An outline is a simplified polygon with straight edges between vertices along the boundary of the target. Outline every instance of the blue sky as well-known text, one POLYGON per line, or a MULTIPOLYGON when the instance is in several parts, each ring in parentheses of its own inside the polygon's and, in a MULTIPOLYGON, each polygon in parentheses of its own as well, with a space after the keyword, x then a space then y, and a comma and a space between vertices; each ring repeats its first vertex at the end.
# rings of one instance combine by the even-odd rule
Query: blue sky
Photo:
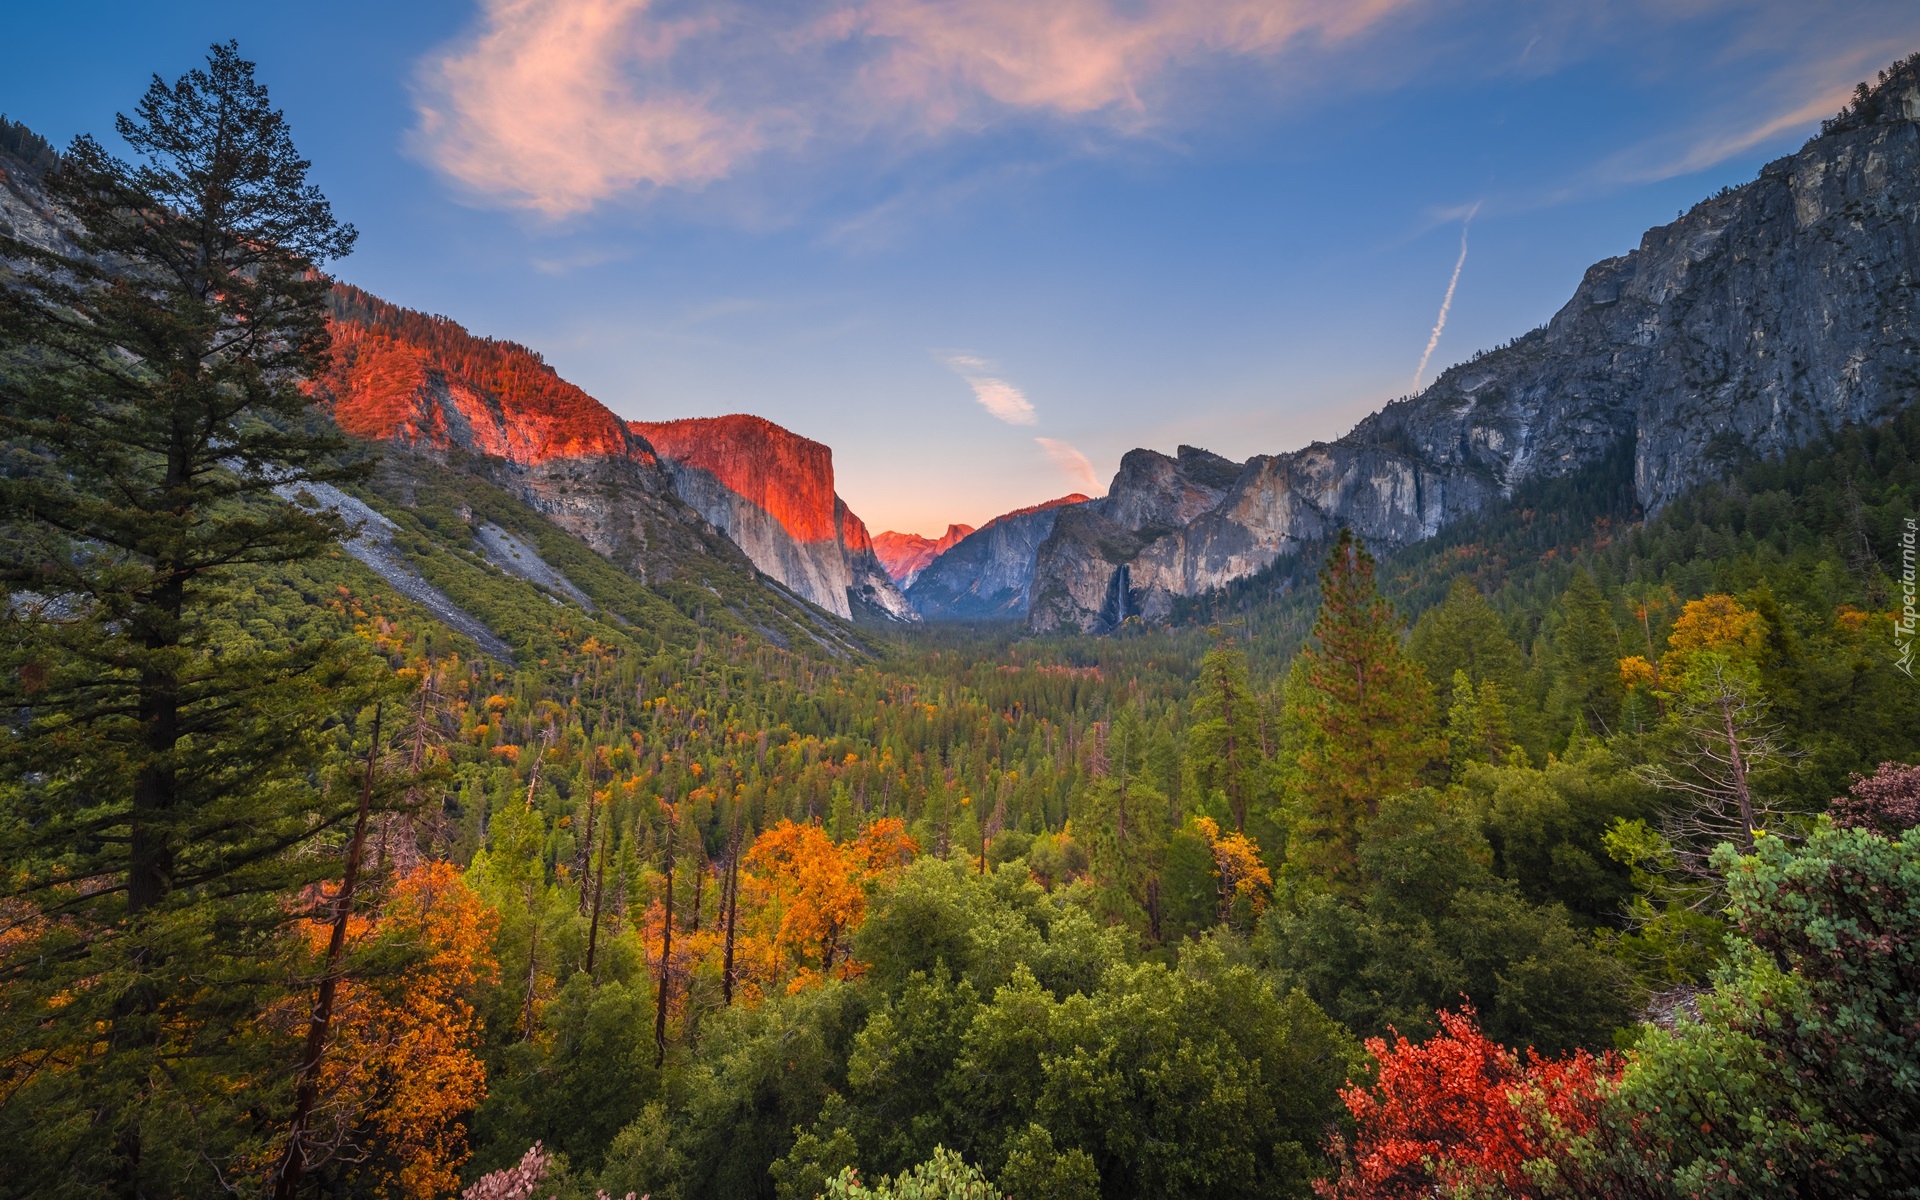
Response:
POLYGON ((1433 0, 512 0, 263 5, 70 2, 9 6, 10 60, 0 110, 60 142, 83 130, 105 135, 155 72, 177 76, 215 39, 237 38, 285 109, 318 181, 362 239, 337 273, 396 302, 453 316, 475 331, 524 341, 616 411, 636 419, 755 412, 834 447, 840 492, 871 527, 931 533, 1107 480, 1127 448, 1195 443, 1236 458, 1297 448, 1408 392, 1471 226, 1447 321, 1424 377, 1545 321, 1595 260, 1632 249, 1644 229, 1801 144, 1858 80, 1920 47, 1920 4, 1871 0, 1615 0, 1449 3, 1433 0))

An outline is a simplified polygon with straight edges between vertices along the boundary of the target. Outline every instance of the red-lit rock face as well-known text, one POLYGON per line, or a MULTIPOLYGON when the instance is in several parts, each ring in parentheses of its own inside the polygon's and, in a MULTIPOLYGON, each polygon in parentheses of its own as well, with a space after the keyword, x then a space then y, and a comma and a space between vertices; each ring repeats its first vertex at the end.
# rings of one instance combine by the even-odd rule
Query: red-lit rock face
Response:
POLYGON ((660 456, 708 472, 727 488, 772 515, 797 543, 829 542, 843 537, 849 553, 865 549, 869 540, 865 526, 839 505, 835 492, 831 449, 749 414, 659 422, 631 422, 627 428, 646 440, 660 456))
POLYGON ((339 287, 334 294, 333 366, 315 390, 345 432, 370 439, 396 439, 442 448, 453 446, 527 465, 568 457, 651 457, 611 411, 576 386, 560 378, 537 354, 514 343, 475 337, 454 322, 398 308, 355 289, 339 287))
POLYGON ((952 523, 940 538, 932 539, 916 534, 905 534, 888 531, 872 537, 873 549, 891 578, 905 586, 904 581, 921 571, 937 557, 974 531, 972 526, 952 523))

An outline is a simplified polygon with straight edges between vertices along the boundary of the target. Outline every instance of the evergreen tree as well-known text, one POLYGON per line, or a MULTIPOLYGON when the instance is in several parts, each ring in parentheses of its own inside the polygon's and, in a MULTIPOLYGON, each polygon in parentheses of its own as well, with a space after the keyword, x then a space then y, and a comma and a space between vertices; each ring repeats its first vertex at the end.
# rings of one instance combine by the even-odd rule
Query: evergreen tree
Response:
POLYGON ((1344 529, 1321 575, 1322 604, 1290 703, 1308 732, 1300 757, 1297 787, 1300 809, 1288 855, 1302 867, 1328 881, 1352 882, 1355 839, 1384 797, 1419 785, 1426 770, 1443 752, 1432 732, 1432 693, 1424 672, 1402 649, 1397 615, 1375 587, 1372 555, 1344 529))
POLYGON ((1188 734, 1188 760, 1202 801, 1219 801, 1238 832, 1245 832, 1250 809, 1257 801, 1265 766, 1260 739, 1259 712, 1249 684, 1245 654, 1223 640, 1204 655, 1193 701, 1193 723, 1188 734))
POLYGON ((1512 749, 1507 709, 1500 684, 1492 679, 1485 680, 1476 689, 1464 669, 1457 669, 1451 682, 1451 702, 1447 710, 1448 755, 1454 782, 1464 781, 1469 764, 1503 761, 1512 749))
POLYGON ((1444 602, 1421 614, 1408 639, 1408 653, 1425 668, 1443 712, 1455 702, 1454 683, 1456 672, 1464 672, 1468 681, 1477 688, 1483 681, 1492 680, 1514 694, 1526 669, 1523 656, 1509 635, 1499 615, 1469 578, 1455 579, 1444 602))
POLYGON ((1561 601, 1562 622, 1554 635, 1557 707, 1568 723, 1576 716, 1582 718, 1588 730, 1604 736, 1615 728, 1624 691, 1618 664, 1621 656, 1620 636, 1607 600, 1591 574, 1584 568, 1577 568, 1561 601))
POLYGON ((172 86, 158 79, 116 130, 141 160, 129 165, 81 136, 46 177, 47 194, 75 221, 73 258, 6 237, 0 251, 14 265, 0 289, 0 433, 12 461, 0 485, 0 576, 8 587, 0 692, 9 727, 0 747, 0 904, 28 917, 0 963, 0 1004, 9 1063, 40 1068, 0 1083, 0 1128, 15 1185, 99 1188, 127 1195, 218 1191, 213 1177, 259 1147, 262 1088, 281 1085, 256 1018, 284 982, 286 899, 339 867, 333 856, 288 853, 349 817, 358 797, 318 792, 326 717, 367 697, 367 659, 320 637, 269 647, 218 633, 225 587, 249 569, 317 556, 340 534, 339 520, 277 499, 307 483, 356 477, 337 435, 313 431, 302 384, 327 363, 326 286, 315 267, 350 250, 354 231, 335 222, 250 64, 228 43, 172 86))
POLYGON ((1108 769, 1105 775, 1091 782, 1085 802, 1086 824, 1090 827, 1092 865, 1106 913, 1143 929, 1151 940, 1160 940, 1165 903, 1161 890, 1167 838, 1167 803, 1145 770, 1148 744, 1140 719, 1131 706, 1124 706, 1111 724, 1107 742, 1108 769))

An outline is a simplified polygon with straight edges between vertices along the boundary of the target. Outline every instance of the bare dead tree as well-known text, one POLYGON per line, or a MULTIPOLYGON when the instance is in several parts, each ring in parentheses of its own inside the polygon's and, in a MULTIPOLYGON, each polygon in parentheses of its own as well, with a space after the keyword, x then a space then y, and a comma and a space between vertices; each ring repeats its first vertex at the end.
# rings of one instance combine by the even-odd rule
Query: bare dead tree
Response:
POLYGON ((1672 710, 1679 742, 1667 761, 1645 765, 1636 772, 1642 780, 1674 797, 1659 818, 1661 831, 1673 848, 1677 869, 1696 880, 1719 881, 1709 857, 1720 843, 1732 843, 1741 853, 1750 853, 1766 819, 1780 813, 1752 790, 1753 772, 1790 756, 1768 714, 1768 706, 1755 687, 1729 670, 1725 662, 1714 660, 1701 665, 1672 710))

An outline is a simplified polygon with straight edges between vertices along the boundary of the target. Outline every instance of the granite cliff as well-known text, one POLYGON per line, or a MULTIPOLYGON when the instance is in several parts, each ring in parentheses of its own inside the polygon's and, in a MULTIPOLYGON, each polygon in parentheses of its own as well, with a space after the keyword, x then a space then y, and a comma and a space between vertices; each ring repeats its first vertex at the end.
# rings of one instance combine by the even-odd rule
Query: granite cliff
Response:
POLYGON ((1106 629, 1129 616, 1164 617, 1173 601, 1254 573, 1346 526, 1387 551, 1423 539, 1533 479, 1573 474, 1630 445, 1637 500, 1650 512, 1744 456, 1774 456, 1841 425, 1881 421, 1914 400, 1920 381, 1920 60, 1900 64, 1796 153, 1764 166, 1756 180, 1702 202, 1674 222, 1645 233, 1637 249, 1591 266, 1571 299, 1545 326, 1445 372, 1423 393, 1386 406, 1335 441, 1237 464, 1185 447, 1175 457, 1137 450, 1126 456, 1106 497, 1060 517, 1036 553, 1030 622, 1034 629, 1106 629))
POLYGON ((452 461, 495 482, 644 581, 665 581, 702 556, 717 555, 746 565, 742 553, 678 496, 671 473, 649 445, 589 394, 562 379, 536 353, 518 344, 473 336, 453 321, 401 308, 342 284, 332 297, 333 367, 314 387, 316 399, 346 432, 387 445, 383 473, 404 482, 411 454, 452 461))
POLYGON ((917 615, 878 558, 865 525, 835 493, 831 449, 755 416, 730 416, 628 424, 628 430, 655 448, 673 478, 677 494, 737 545, 760 570, 808 600, 845 618, 857 614, 897 621, 917 621, 917 615))
POLYGON ((1052 532, 1057 516, 1087 502, 1087 497, 1078 493, 1002 515, 962 538, 920 570, 907 588, 907 598, 926 621, 1023 619, 1028 613, 1036 549, 1052 532))

